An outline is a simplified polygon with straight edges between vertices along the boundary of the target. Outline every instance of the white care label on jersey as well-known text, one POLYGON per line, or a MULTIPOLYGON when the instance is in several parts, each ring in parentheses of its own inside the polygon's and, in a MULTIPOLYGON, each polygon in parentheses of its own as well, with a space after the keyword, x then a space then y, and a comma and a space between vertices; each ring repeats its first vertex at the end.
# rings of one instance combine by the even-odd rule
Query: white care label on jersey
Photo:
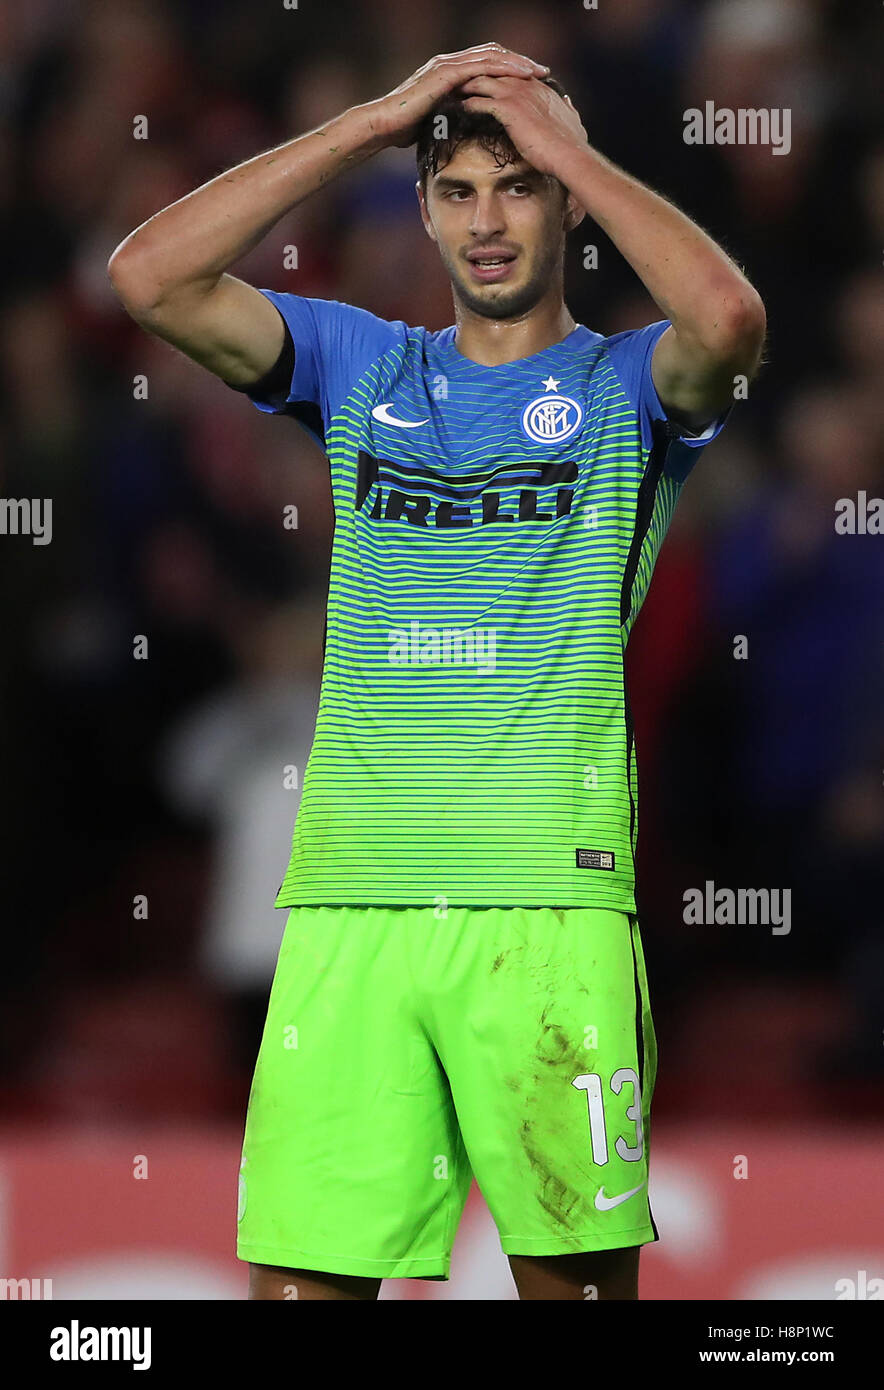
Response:
POLYGON ((576 851, 576 867, 593 869, 614 870, 615 866, 615 853, 579 848, 576 851))

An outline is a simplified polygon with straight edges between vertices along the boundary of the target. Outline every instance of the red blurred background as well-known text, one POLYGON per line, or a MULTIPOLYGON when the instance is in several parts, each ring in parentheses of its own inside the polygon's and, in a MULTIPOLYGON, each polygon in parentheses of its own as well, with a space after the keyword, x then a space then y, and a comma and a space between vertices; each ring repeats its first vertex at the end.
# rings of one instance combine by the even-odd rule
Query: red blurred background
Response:
MULTIPOLYGON (((494 39, 551 65, 601 151, 674 200, 724 244, 764 295, 770 332, 767 366, 687 485, 628 653, 642 788, 639 904, 660 1051, 650 1196, 662 1240, 642 1257, 645 1298, 835 1297, 836 1280, 884 1275, 880 1147, 884 1123, 884 537, 835 533, 837 500, 884 495, 884 137, 880 117, 880 13, 853 0, 660 0, 413 4, 397 0, 330 5, 156 0, 34 1, 0 11, 0 219, 4 252, 0 345, 0 474, 4 496, 53 499, 52 544, 0 535, 3 964, 0 997, 0 1276, 53 1278, 55 1296, 242 1297, 247 1268, 234 1259, 236 1182, 246 1098, 285 914, 273 910, 298 801, 279 769, 306 761, 318 693, 332 513, 325 458, 292 421, 271 419, 128 320, 106 281, 107 257, 134 225, 223 169, 392 87, 434 53, 494 39), (683 893, 708 881, 791 890, 791 930, 684 924, 683 893), (790 155, 759 146, 686 146, 682 113, 709 100, 719 106, 792 110, 790 155), (132 660, 137 634, 148 636, 149 660, 132 660), (279 524, 288 505, 298 506, 297 532, 279 524), (149 1179, 132 1177, 136 1154, 148 1156, 149 1179), (735 1155, 747 1155, 749 1178, 734 1179, 735 1155), (749 660, 733 659, 738 635, 748 637, 749 660)), ((390 151, 293 211, 235 271, 255 284, 354 302, 383 317, 441 328, 453 319, 447 279, 417 217, 412 151, 390 151)), ((639 326, 662 316, 600 229, 584 224, 570 246, 566 294, 573 316, 601 333, 639 326), (599 269, 583 269, 584 243, 599 245, 599 269)), ((388 1281, 384 1297, 514 1297, 493 1228, 475 1190, 459 1239, 451 1285, 388 1281)))

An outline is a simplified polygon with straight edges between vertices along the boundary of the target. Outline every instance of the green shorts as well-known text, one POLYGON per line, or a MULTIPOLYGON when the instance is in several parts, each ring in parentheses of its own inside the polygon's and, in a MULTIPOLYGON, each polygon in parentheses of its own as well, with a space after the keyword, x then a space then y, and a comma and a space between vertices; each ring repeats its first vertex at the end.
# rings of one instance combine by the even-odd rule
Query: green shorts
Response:
POLYGON ((650 1107, 656 1074, 656 1050, 638 922, 627 914, 601 909, 300 906, 290 911, 282 941, 246 1116, 239 1194, 237 1256, 249 1262, 373 1277, 448 1278, 452 1247, 473 1174, 493 1217, 506 1254, 541 1255, 622 1248, 658 1239, 647 1195, 650 1107))

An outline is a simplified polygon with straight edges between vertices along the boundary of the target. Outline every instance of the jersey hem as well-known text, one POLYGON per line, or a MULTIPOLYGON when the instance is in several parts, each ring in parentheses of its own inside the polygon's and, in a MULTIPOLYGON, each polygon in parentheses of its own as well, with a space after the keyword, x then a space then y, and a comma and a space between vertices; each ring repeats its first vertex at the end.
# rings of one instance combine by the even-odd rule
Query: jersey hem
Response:
MULTIPOLYGON (((438 895, 443 897, 445 909, 468 908, 519 908, 523 909, 546 908, 572 909, 576 908, 601 909, 637 915, 637 907, 634 894, 628 898, 596 896, 590 899, 531 899, 524 896, 510 898, 496 897, 453 898, 446 895, 438 895)), ((400 906, 417 908, 434 909, 440 904, 434 899, 392 896, 381 892, 357 896, 299 895, 279 895, 273 905, 280 910, 303 906, 346 906, 355 907, 380 906, 385 907, 400 906)))

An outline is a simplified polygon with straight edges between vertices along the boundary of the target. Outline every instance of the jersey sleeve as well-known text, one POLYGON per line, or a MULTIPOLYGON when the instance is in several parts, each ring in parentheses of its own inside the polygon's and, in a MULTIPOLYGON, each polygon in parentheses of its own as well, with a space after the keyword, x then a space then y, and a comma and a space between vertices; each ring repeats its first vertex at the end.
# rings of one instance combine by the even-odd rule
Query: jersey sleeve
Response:
POLYGON ((654 350, 662 334, 670 325, 670 320, 663 320, 641 329, 622 332, 606 339, 611 361, 626 394, 637 414, 644 446, 650 450, 659 429, 658 421, 667 425, 668 444, 664 470, 666 475, 680 481, 685 480, 706 445, 717 437, 730 415, 732 407, 728 407, 700 433, 694 433, 681 423, 670 418, 660 400, 653 380, 651 367, 654 350))
POLYGON ((258 409, 268 413, 292 415, 324 445, 328 424, 357 381, 370 365, 398 342, 404 341, 406 324, 383 320, 367 311, 345 303, 261 289, 280 314, 288 332, 280 361, 294 359, 289 383, 281 383, 275 368, 265 379, 244 392, 258 409))

